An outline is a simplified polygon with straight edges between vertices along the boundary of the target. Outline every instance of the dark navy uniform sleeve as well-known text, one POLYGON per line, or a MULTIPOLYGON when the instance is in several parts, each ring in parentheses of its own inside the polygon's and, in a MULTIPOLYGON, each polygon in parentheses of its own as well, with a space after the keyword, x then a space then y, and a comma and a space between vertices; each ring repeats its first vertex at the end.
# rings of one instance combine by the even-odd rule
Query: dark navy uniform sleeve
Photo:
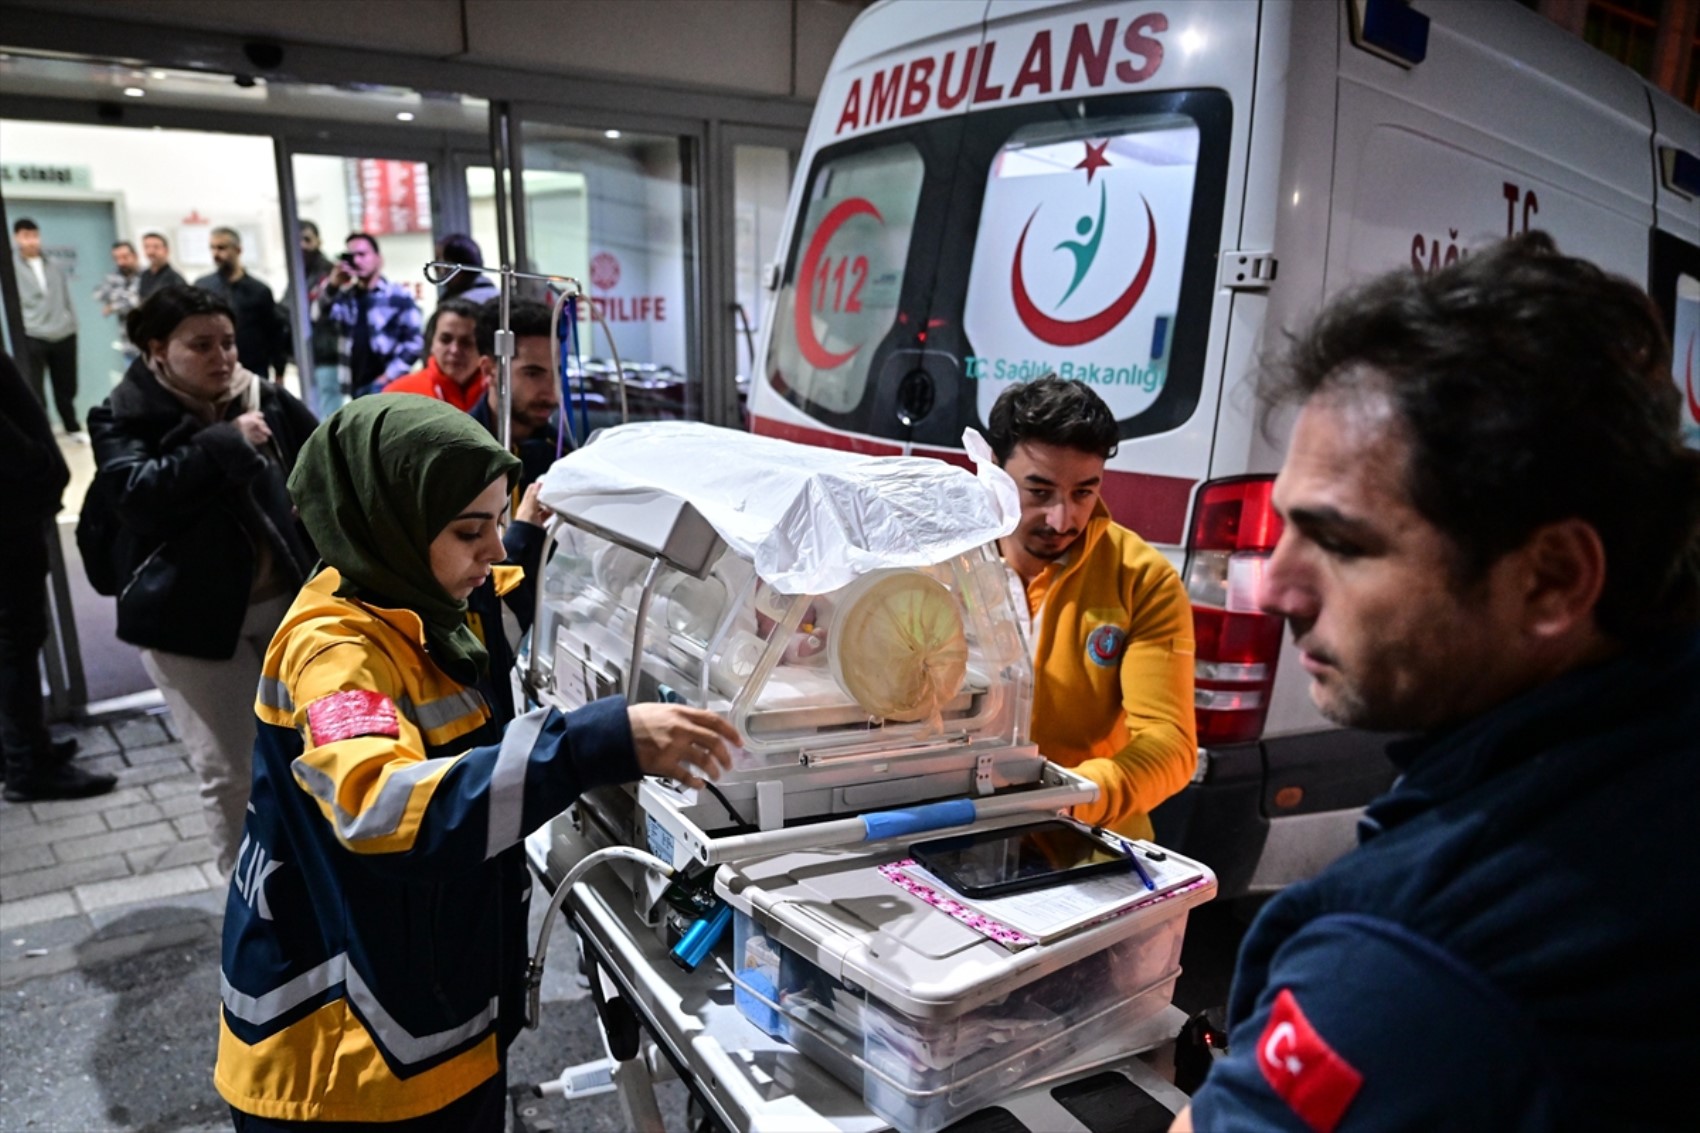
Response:
POLYGON ((1192 1125, 1202 1133, 1260 1130, 1331 1133, 1403 1130, 1529 1130, 1554 1128, 1560 1116, 1553 1111, 1554 1085, 1542 1062, 1537 1034, 1510 999, 1471 968, 1403 926, 1380 918, 1346 914, 1321 917, 1293 935, 1277 952, 1252 1014, 1232 1026, 1227 1057, 1217 1062, 1192 1101, 1192 1125))
MULTIPOLYGON (((409 870, 459 871, 504 852, 592 787, 637 780, 640 774, 624 698, 606 698, 566 715, 542 708, 513 719, 496 744, 476 747, 451 757, 431 757, 417 709, 403 705, 407 695, 390 659, 347 643, 321 649, 288 681, 294 722, 304 747, 290 766, 295 782, 312 797, 342 845, 382 868, 389 862, 409 870)), ((474 695, 469 702, 482 711, 482 702, 474 695)))
POLYGON ((536 589, 545 535, 544 527, 524 521, 514 520, 508 526, 503 538, 508 564, 520 567, 524 572, 520 583, 503 596, 503 600, 518 622, 522 634, 531 627, 536 603, 536 589))

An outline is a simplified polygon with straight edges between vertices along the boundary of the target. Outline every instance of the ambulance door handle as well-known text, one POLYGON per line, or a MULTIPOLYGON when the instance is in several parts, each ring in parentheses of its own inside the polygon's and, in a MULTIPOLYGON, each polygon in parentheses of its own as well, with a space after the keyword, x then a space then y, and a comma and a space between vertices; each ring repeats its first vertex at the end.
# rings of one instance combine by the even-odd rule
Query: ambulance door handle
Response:
POLYGON ((1258 291, 1267 290, 1276 278, 1278 262, 1271 252, 1232 251, 1221 254, 1218 286, 1233 291, 1258 291))

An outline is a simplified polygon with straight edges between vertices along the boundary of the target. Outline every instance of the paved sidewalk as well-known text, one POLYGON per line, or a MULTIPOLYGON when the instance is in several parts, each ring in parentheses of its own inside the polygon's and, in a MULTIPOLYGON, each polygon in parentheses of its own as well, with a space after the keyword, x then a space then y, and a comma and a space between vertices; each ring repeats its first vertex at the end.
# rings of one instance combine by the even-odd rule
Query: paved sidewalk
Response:
MULTIPOLYGON (((230 1117, 211 1084, 217 1037, 220 931, 227 888, 210 865, 196 782, 166 714, 138 714, 80 728, 81 766, 115 772, 119 787, 103 799, 0 805, 0 1133, 228 1133, 230 1117)), ((587 992, 577 983, 571 932, 557 932, 544 982, 542 1028, 524 1032, 509 1051, 510 1084, 534 1083, 558 1077, 564 1067, 598 1058, 604 1050, 587 992)), ((542 1107, 559 1129, 583 1133, 621 1133, 628 1125, 613 1094, 572 1102, 549 1098, 542 1107)), ((667 1128, 684 1128, 684 1087, 666 1082, 661 1088, 667 1128)), ((536 941, 546 903, 540 893, 531 903, 530 940, 536 941)))
POLYGON ((73 729, 80 742, 79 767, 117 774, 118 788, 104 796, 81 800, 0 804, 0 986, 70 967, 70 955, 55 956, 55 944, 103 930, 129 913, 169 900, 173 906, 203 907, 215 917, 221 912, 225 884, 213 866, 196 775, 190 768, 168 713, 159 709, 73 729))

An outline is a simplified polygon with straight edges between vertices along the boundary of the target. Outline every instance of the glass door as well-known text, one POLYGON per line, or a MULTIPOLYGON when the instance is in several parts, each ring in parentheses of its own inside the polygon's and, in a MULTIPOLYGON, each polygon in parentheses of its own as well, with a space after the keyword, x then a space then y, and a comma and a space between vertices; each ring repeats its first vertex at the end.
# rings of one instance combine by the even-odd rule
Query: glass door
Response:
POLYGON ((698 339, 698 201, 694 138, 672 134, 580 127, 527 119, 519 130, 526 260, 532 271, 579 279, 590 299, 580 313, 579 349, 584 363, 569 381, 568 398, 592 429, 628 420, 703 419, 703 380, 698 339))
POLYGON ((771 265, 775 271, 782 254, 780 241, 787 205, 798 162, 802 139, 801 135, 788 139, 777 139, 775 143, 735 142, 732 146, 732 203, 733 207, 732 304, 736 390, 740 425, 747 427, 749 383, 758 370, 758 340, 768 323, 774 294, 765 287, 771 265))

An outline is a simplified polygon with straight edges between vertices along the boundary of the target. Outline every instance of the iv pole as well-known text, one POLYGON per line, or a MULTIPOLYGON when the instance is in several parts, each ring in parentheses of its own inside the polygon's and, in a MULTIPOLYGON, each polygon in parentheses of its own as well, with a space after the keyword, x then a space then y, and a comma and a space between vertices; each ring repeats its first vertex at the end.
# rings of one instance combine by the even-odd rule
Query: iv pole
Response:
POLYGON ((518 271, 505 264, 499 268, 436 261, 425 264, 424 273, 426 280, 434 285, 441 285, 462 271, 499 275, 500 285, 499 322, 494 341, 497 364, 496 397, 493 409, 497 415, 497 439, 504 449, 511 451, 511 389, 514 337, 510 329, 510 317, 513 279, 528 279, 561 286, 563 294, 555 306, 557 317, 561 301, 571 298, 588 304, 592 320, 601 323, 615 367, 615 379, 621 401, 621 421, 629 420, 625 384, 625 372, 606 319, 595 308, 580 282, 574 277, 518 271))
POLYGON ((514 338, 510 328, 510 317, 513 279, 536 280, 571 288, 570 295, 581 300, 586 298, 581 284, 572 277, 517 271, 505 264, 499 268, 433 261, 425 265, 424 274, 428 282, 439 286, 463 271, 498 274, 500 283, 499 322, 493 341, 497 366, 496 396, 493 408, 496 419, 497 438, 504 450, 511 451, 511 390, 514 338))

